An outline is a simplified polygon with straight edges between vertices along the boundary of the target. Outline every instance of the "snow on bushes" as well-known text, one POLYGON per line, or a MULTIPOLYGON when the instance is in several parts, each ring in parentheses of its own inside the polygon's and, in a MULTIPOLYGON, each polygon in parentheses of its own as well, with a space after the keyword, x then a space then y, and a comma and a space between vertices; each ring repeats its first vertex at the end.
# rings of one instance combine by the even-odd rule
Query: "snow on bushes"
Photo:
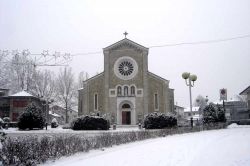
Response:
POLYGON ((78 117, 72 121, 71 126, 72 129, 75 130, 108 130, 110 127, 109 121, 102 117, 96 116, 90 116, 86 115, 88 116, 82 116, 78 117))
POLYGON ((4 157, 2 149, 2 144, 6 139, 6 134, 1 128, 0 130, 0 165, 3 165, 3 161, 2 163, 3 159, 3 155, 4 157))
POLYGON ((33 128, 39 129, 43 129, 43 128, 45 124, 45 119, 42 114, 41 109, 36 106, 35 104, 32 104, 28 106, 24 112, 24 113, 21 114, 18 120, 18 128, 22 130, 29 129, 35 129, 33 128))
POLYGON ((58 120, 57 122, 56 118, 53 118, 51 122, 51 128, 57 128, 58 126, 58 120))
POLYGON ((225 114, 224 110, 219 107, 221 106, 217 106, 211 103, 211 104, 208 105, 204 108, 203 113, 203 121, 205 124, 212 123, 222 122, 226 122, 225 114))
POLYGON ((162 113, 156 112, 152 113, 151 113, 146 116, 144 120, 144 127, 147 129, 161 129, 169 127, 173 127, 177 126, 177 119, 174 117, 169 115, 169 116, 166 115, 162 113))
POLYGON ((3 120, 5 123, 10 123, 10 118, 8 117, 4 117, 3 120))

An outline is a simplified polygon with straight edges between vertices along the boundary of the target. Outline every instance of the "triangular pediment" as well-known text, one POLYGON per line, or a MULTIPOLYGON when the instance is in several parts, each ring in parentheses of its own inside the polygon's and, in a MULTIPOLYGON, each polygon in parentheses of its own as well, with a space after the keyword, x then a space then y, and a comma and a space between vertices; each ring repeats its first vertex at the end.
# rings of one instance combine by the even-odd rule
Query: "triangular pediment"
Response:
POLYGON ((123 39, 105 48, 102 49, 105 51, 116 50, 124 48, 132 48, 136 50, 141 52, 145 51, 149 51, 147 50, 149 49, 135 42, 133 42, 133 41, 126 38, 123 39))

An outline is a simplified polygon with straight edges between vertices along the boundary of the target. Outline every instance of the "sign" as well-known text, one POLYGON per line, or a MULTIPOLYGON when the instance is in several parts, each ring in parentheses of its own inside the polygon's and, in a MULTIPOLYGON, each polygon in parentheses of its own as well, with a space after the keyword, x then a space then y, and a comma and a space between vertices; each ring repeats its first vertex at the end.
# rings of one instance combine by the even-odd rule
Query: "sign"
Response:
POLYGON ((222 88, 224 89, 220 89, 220 100, 227 100, 227 89, 226 89, 222 88))

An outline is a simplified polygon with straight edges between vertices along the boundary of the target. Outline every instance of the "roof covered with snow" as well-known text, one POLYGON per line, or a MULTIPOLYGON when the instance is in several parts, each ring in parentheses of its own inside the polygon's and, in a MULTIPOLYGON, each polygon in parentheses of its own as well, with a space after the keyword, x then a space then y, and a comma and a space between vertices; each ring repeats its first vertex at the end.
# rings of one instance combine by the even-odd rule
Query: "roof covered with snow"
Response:
POLYGON ((22 91, 15 94, 9 96, 13 97, 34 97, 34 96, 30 94, 25 91, 22 91))
POLYGON ((55 117, 61 117, 61 116, 55 113, 52 113, 52 111, 49 111, 49 115, 51 115, 55 117))
MULTIPOLYGON (((244 100, 240 97, 242 96, 236 95, 234 95, 234 96, 227 100, 224 100, 225 103, 230 102, 237 102, 242 101, 244 100)), ((223 100, 218 100, 214 102, 211 103, 218 105, 216 104, 221 105, 223 104, 223 100)))

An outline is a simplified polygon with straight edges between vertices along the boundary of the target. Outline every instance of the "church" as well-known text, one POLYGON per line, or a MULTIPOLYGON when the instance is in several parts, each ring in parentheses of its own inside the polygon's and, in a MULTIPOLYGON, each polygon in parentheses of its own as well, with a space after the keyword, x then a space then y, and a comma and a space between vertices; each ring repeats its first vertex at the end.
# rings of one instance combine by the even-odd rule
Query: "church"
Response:
POLYGON ((148 55, 149 49, 128 39, 125 33, 125 38, 103 49, 104 61, 104 71, 101 73, 85 81, 82 88, 78 90, 79 95, 78 102, 78 115, 88 115, 93 114, 103 116, 110 120, 111 124, 115 123, 119 125, 134 125, 140 123, 147 114, 153 112, 159 112, 166 113, 174 111, 174 90, 169 87, 169 81, 148 71, 148 55))

